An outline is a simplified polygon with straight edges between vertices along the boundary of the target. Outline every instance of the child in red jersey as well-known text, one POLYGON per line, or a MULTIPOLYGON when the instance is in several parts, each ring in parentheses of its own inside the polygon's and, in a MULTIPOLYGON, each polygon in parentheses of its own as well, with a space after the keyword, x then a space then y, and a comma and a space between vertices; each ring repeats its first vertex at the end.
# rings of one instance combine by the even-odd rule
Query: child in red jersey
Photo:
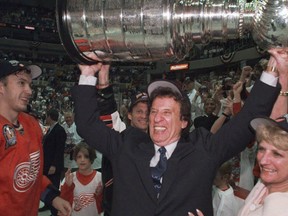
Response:
POLYGON ((75 148, 73 157, 76 162, 78 167, 78 171, 71 173, 71 168, 65 173, 65 177, 61 185, 61 197, 69 201, 72 205, 72 216, 99 216, 102 211, 102 188, 101 173, 96 171, 92 169, 92 164, 96 157, 95 150, 90 147, 85 143, 81 141, 75 148))

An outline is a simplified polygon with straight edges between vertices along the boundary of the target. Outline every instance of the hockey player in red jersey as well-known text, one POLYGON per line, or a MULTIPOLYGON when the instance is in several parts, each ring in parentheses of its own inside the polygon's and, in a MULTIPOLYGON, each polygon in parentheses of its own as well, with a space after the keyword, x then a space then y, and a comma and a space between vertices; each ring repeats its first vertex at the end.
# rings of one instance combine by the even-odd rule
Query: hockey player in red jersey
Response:
POLYGON ((59 197, 60 193, 43 174, 42 132, 38 121, 33 117, 25 113, 30 99, 32 95, 32 91, 31 87, 32 79, 38 77, 41 73, 41 68, 35 65, 25 66, 17 61, 13 60, 12 61, 0 60, 0 128, 2 132, 0 136, 0 215, 27 216, 37 216, 40 199, 48 205, 53 205, 63 215, 70 215, 71 211, 71 206, 68 202, 59 197))

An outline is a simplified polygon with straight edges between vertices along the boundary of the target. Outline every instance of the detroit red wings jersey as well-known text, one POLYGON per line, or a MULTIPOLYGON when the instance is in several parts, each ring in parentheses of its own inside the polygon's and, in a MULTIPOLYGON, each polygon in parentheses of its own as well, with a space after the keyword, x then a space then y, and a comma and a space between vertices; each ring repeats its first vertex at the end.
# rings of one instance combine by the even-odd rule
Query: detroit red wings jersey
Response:
POLYGON ((65 183, 65 178, 63 181, 61 188, 61 197, 68 200, 73 200, 72 206, 73 210, 71 216, 99 216, 102 211, 101 206, 102 196, 102 192, 103 186, 102 188, 101 172, 92 171, 94 172, 88 176, 84 176, 77 171, 73 173, 73 185, 69 188, 65 183))
POLYGON ((42 174, 43 164, 42 139, 42 132, 38 122, 35 118, 24 113, 20 113, 18 119, 20 127, 13 126, 8 120, 1 116, 0 117, 0 130, 1 128, 0 142, 0 215, 27 216, 36 216, 38 213, 39 201, 41 192, 43 191, 49 182, 42 174))

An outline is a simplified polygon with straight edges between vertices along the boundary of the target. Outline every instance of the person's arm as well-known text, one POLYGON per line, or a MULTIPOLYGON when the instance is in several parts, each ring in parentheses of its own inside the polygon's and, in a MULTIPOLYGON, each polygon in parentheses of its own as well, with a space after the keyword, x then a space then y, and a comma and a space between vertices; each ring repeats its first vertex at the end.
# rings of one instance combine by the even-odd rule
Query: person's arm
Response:
MULTIPOLYGON (((98 182, 94 196, 96 201, 96 207, 99 215, 100 214, 103 212, 103 185, 101 180, 100 182, 98 182)), ((101 173, 97 172, 96 175, 101 175, 101 173)))
POLYGON ((227 98, 226 104, 224 109, 222 113, 214 123, 211 128, 210 131, 212 133, 216 133, 222 126, 230 117, 232 113, 232 105, 233 103, 231 99, 229 98, 227 98))
POLYGON ((234 94, 233 100, 236 104, 237 103, 241 102, 241 92, 243 88, 243 83, 242 81, 238 81, 233 87, 233 96, 234 94))
POLYGON ((99 71, 98 74, 97 86, 98 92, 98 104, 100 112, 100 117, 106 124, 108 126, 119 132, 123 131, 126 127, 125 123, 121 120, 120 115, 117 109, 117 105, 114 94, 113 87, 109 82, 109 75, 110 65, 108 64, 102 64, 102 66, 99 71))
POLYGON ((72 207, 73 201, 73 196, 75 185, 73 182, 73 173, 71 173, 71 169, 68 169, 66 173, 65 174, 65 178, 64 178, 60 187, 60 191, 61 191, 60 197, 68 201, 72 207))
POLYGON ((285 115, 286 113, 287 115, 288 107, 288 76, 280 76, 279 78, 279 82, 281 85, 281 91, 275 103, 270 116, 272 119, 276 119, 285 115))
POLYGON ((233 95, 234 95, 233 99, 232 114, 235 115, 240 112, 241 108, 242 108, 242 104, 241 93, 244 87, 243 84, 243 83, 241 80, 237 82, 233 87, 233 95))
POLYGON ((45 203, 45 205, 49 206, 53 205, 52 206, 58 210, 59 210, 62 215, 70 215, 72 211, 72 210, 71 206, 69 202, 65 200, 60 197, 60 192, 50 181, 46 176, 43 176, 42 181, 42 187, 44 187, 44 189, 42 193, 41 194, 41 201, 45 203))
POLYGON ((98 63, 91 65, 83 65, 79 64, 78 66, 81 72, 81 74, 79 80, 79 85, 92 85, 90 86, 96 85, 97 78, 95 76, 100 70, 102 66, 102 62, 100 62, 96 55, 93 53, 91 53, 87 56, 89 57, 92 59, 93 59, 98 62, 98 63))
POLYGON ((58 196, 54 198, 52 202, 52 206, 57 209, 60 213, 62 215, 68 216, 71 215, 72 210, 71 206, 69 202, 63 199, 59 196, 58 196))
MULTIPOLYGON (((286 67, 281 65, 286 64, 287 68, 288 63, 287 61, 281 62, 282 61, 278 60, 281 66, 279 68, 277 64, 277 69, 279 73, 279 82, 281 85, 281 91, 274 105, 270 116, 272 119, 276 119, 285 115, 286 113, 287 115, 288 107, 288 73, 285 73, 286 67)), ((287 54, 279 52, 273 52, 274 55, 276 55, 280 57, 287 54)), ((275 59, 276 63, 278 62, 275 59)))
POLYGON ((110 64, 102 64, 102 65, 98 73, 98 79, 97 88, 99 89, 103 89, 108 87, 109 85, 110 87, 109 76, 110 64))
POLYGON ((101 67, 98 68, 99 70, 97 74, 98 79, 97 80, 97 86, 96 84, 98 97, 97 98, 99 108, 101 117, 102 116, 111 115, 112 113, 117 111, 117 106, 116 101, 114 95, 113 87, 114 86, 110 85, 109 79, 109 75, 110 65, 108 64, 101 64, 101 67))
POLYGON ((199 91, 197 91, 193 100, 191 103, 191 106, 193 106, 194 114, 195 112, 195 117, 197 117, 203 115, 203 110, 201 106, 202 102, 202 100, 201 95, 199 91))
MULTIPOLYGON (((254 86, 252 90, 239 113, 231 119, 228 123, 223 125, 211 138, 211 142, 209 144, 208 142, 210 150, 214 150, 215 156, 219 157, 220 161, 226 161, 234 155, 239 154, 250 142, 254 136, 253 131, 249 128, 250 121, 254 118, 258 116, 270 116, 272 108, 275 102, 280 91, 280 85, 278 82, 278 75, 269 72, 263 72, 260 80, 256 81, 254 86)), ((275 58, 271 54, 271 59, 275 58)), ((286 72, 288 73, 288 68, 286 72)))
POLYGON ((251 85, 251 79, 252 69, 253 71, 252 67, 248 66, 244 66, 242 69, 240 77, 240 80, 238 81, 242 81, 240 82, 245 83, 245 86, 248 87, 251 85))
POLYGON ((216 107, 214 111, 213 112, 217 117, 222 107, 221 101, 219 99, 213 98, 215 99, 215 103, 216 107))
MULTIPOLYGON (((77 127, 77 131, 80 136, 91 146, 96 149, 104 155, 110 159, 112 159, 115 154, 117 154, 118 147, 121 146, 122 140, 118 138, 122 135, 117 132, 106 126, 104 122, 100 118, 101 114, 101 110, 107 110, 102 108, 98 100, 101 99, 101 94, 99 94, 99 89, 95 88, 97 79, 96 79, 95 75, 101 71, 102 63, 100 62, 93 65, 82 65, 78 67, 81 69, 81 74, 79 82, 79 86, 74 86, 72 90, 72 96, 74 101, 75 113, 75 122, 77 127), (93 78, 95 82, 85 83, 86 78, 92 80, 93 78), (82 79, 81 81, 81 77, 85 77, 82 79)), ((97 61, 97 56, 93 55, 89 56, 97 61)), ((110 86, 106 87, 100 91, 112 87, 110 86)))

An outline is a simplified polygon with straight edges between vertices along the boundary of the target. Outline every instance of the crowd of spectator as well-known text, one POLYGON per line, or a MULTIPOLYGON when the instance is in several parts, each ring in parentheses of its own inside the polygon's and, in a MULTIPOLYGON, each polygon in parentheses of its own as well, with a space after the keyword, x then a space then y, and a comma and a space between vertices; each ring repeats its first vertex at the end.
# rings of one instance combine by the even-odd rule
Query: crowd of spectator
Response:
MULTIPOLYGON (((34 81, 34 95, 31 104, 32 110, 37 111, 38 115, 40 115, 43 120, 45 117, 46 110, 52 107, 59 109, 62 113, 73 108, 73 104, 70 93, 71 87, 77 84, 79 75, 79 69, 76 65, 69 69, 57 70, 54 68, 42 68, 43 72, 40 78, 34 81)), ((205 73, 192 73, 194 74, 184 73, 176 79, 182 86, 188 78, 195 81, 195 89, 198 99, 195 100, 198 107, 199 104, 198 115, 202 115, 204 111, 203 105, 205 97, 211 97, 217 94, 222 94, 226 83, 235 83, 239 78, 241 74, 241 70, 239 66, 234 69, 229 68, 225 70, 213 71, 205 73), (220 93, 219 90, 220 86, 222 87, 220 93), (207 93, 204 97, 203 95, 207 93)), ((110 82, 113 86, 118 107, 120 108, 125 102, 128 106, 131 95, 138 91, 144 91, 148 81, 146 71, 130 73, 124 75, 116 71, 112 66, 111 71, 110 82)), ((250 77, 250 82, 256 79, 261 71, 266 61, 264 59, 255 65, 251 65, 254 69, 250 77)))
POLYGON ((24 5, 18 5, 7 3, 1 5, 0 12, 0 22, 3 23, 20 26, 19 25, 29 26, 37 28, 41 31, 43 31, 56 32, 57 26, 56 28, 55 12, 54 10, 40 7, 36 7, 24 5))

